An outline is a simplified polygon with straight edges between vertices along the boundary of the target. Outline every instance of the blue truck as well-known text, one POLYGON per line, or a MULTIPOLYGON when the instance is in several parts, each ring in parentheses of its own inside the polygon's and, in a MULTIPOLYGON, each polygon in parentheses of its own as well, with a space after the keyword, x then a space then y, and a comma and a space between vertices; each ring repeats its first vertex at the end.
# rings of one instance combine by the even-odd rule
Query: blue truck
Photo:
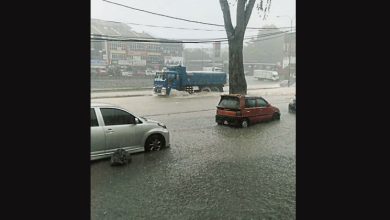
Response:
POLYGON ((223 88, 227 81, 227 73, 220 71, 186 71, 186 67, 180 65, 178 66, 172 66, 164 67, 162 71, 156 72, 153 90, 155 94, 160 95, 169 95, 173 89, 180 91, 186 91, 191 94, 195 92, 209 92, 213 91, 218 92, 223 92, 223 88))

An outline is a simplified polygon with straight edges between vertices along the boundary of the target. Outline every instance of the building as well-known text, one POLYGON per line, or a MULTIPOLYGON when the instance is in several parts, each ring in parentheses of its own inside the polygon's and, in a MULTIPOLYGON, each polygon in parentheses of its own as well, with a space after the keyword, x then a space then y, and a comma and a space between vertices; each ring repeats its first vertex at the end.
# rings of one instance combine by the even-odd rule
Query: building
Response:
MULTIPOLYGON (((144 74, 146 69, 159 70, 166 64, 181 63, 183 62, 183 43, 164 43, 152 42, 108 41, 101 41, 91 40, 91 70, 96 73, 100 69, 108 68, 114 66, 123 71, 129 71, 136 73, 144 74)), ((99 36, 127 38, 148 39, 169 41, 165 39, 156 38, 151 35, 144 32, 140 33, 133 31, 130 26, 123 23, 106 21, 97 19, 91 19, 91 36, 99 36)))

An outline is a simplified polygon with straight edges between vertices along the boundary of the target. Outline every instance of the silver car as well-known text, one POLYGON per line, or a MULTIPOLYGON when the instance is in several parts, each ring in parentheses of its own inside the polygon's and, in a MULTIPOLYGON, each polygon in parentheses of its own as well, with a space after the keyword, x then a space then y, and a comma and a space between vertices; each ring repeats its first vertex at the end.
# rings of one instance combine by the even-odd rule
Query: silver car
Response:
POLYGON ((94 160, 109 157, 118 149, 123 149, 131 153, 146 151, 155 151, 170 146, 169 137, 169 132, 164 124, 159 122, 140 117, 135 116, 124 109, 109 104, 95 103, 91 103, 91 160, 94 160))

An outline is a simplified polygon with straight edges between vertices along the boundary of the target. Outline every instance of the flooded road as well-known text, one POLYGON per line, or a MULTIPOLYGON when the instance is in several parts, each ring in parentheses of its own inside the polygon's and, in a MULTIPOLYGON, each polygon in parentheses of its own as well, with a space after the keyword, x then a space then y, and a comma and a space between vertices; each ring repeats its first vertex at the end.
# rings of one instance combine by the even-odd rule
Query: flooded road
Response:
POLYGON ((149 118, 164 122, 171 132, 171 147, 157 152, 132 154, 132 163, 123 167, 111 167, 108 160, 99 161, 91 163, 91 219, 295 219, 295 114, 287 113, 287 107, 290 95, 269 95, 266 99, 281 109, 281 120, 256 124, 244 129, 215 125, 215 107, 220 97, 211 95, 207 97, 156 99, 158 97, 143 97, 107 99, 103 101, 122 106, 139 115, 150 115, 149 118))

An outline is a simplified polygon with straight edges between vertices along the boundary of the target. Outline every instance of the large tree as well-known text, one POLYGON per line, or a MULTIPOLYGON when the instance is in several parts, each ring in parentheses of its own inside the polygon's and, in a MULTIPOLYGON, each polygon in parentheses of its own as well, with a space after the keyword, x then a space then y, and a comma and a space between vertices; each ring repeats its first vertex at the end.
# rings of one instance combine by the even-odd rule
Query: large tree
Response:
MULTIPOLYGON (((228 0, 220 0, 221 9, 223 13, 224 23, 229 45, 229 94, 247 94, 247 86, 245 77, 244 73, 243 58, 243 42, 245 33, 253 8, 255 4, 256 0, 236 0, 236 27, 233 27, 230 12, 230 8, 228 0)), ((269 11, 271 0, 259 0, 257 7, 258 10, 265 13, 269 11)))

